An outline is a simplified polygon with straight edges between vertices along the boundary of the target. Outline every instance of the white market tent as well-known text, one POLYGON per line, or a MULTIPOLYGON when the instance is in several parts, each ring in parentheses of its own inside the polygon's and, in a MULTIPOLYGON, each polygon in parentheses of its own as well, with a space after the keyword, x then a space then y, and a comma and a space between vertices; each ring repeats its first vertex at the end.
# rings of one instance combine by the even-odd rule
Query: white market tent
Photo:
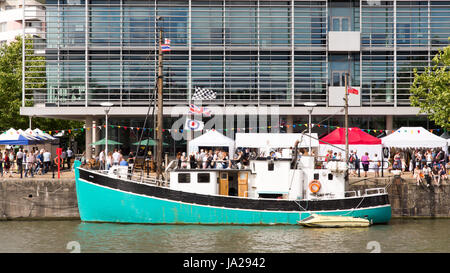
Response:
POLYGON ((32 135, 21 129, 18 129, 17 132, 22 135, 26 138, 32 141, 35 141, 35 143, 39 143, 38 142, 43 140, 43 139, 32 135))
MULTIPOLYGON (((303 135, 299 133, 236 133, 236 147, 249 148, 292 148, 297 140, 301 140, 298 147, 309 147, 310 141, 309 143, 310 138, 307 134, 303 135)), ((312 147, 318 147, 319 143, 317 133, 312 133, 311 144, 312 147)))
POLYGON ((200 147, 227 147, 230 155, 234 154, 235 143, 233 139, 227 137, 220 133, 215 130, 209 130, 208 132, 188 142, 188 155, 194 152, 198 152, 200 147))
POLYGON ((447 139, 442 138, 430 132, 422 127, 401 127, 391 134, 385 137, 381 138, 384 147, 410 148, 420 148, 422 147, 427 148, 431 148, 440 147, 446 150, 447 145, 448 147, 447 139))
POLYGON ((311 133, 312 138, 305 134, 295 133, 236 133, 236 138, 235 143, 237 148, 257 148, 263 150, 265 150, 266 154, 272 149, 279 149, 277 148, 288 149, 295 146, 294 145, 297 140, 301 141, 298 146, 299 147, 307 148, 310 144, 311 139, 311 147, 315 148, 319 147, 319 143, 317 133, 311 133))
MULTIPOLYGON (((34 135, 38 137, 39 137, 50 140, 55 140, 57 139, 49 134, 45 133, 41 130, 37 128, 33 130, 32 129, 33 135, 34 135)), ((31 129, 27 129, 26 132, 30 130, 31 132, 31 129)))
POLYGON ((26 133, 21 130, 16 130, 12 128, 10 128, 10 129, 0 135, 0 145, 26 145, 35 144, 39 142, 39 140, 38 139, 26 134, 26 133))

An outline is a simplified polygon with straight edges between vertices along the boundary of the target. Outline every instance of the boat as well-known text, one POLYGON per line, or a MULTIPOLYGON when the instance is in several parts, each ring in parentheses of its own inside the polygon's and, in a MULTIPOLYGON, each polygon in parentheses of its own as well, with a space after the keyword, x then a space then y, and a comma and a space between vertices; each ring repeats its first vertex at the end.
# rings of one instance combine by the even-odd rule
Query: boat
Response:
MULTIPOLYGON (((162 90, 163 86, 162 51, 160 47, 159 54, 158 85, 157 141, 156 163, 157 173, 155 177, 147 177, 141 173, 130 171, 127 166, 114 166, 109 171, 93 170, 82 167, 80 160, 74 163, 78 207, 81 220, 88 222, 139 223, 150 224, 216 224, 263 225, 281 224, 294 225, 313 214, 320 214, 366 218, 374 224, 387 223, 391 217, 391 207, 388 194, 385 188, 375 188, 362 191, 347 191, 348 177, 348 162, 329 161, 325 168, 319 168, 318 159, 311 155, 298 156, 299 139, 293 145, 293 153, 287 158, 273 158, 269 156, 249 157, 245 165, 234 167, 198 169, 178 168, 175 161, 170 162, 163 170, 162 157, 162 90)), ((160 42, 162 45, 162 30, 160 29, 160 42)))
POLYGON ((327 228, 342 227, 370 227, 370 221, 366 219, 362 218, 353 217, 347 216, 332 216, 316 214, 313 214, 297 223, 301 225, 307 227, 323 227, 327 228))
POLYGON ((314 169, 314 157, 302 156, 298 161, 297 166, 292 166, 292 161, 287 159, 276 159, 260 158, 250 159, 248 167, 238 169, 189 169, 171 168, 174 164, 169 164, 167 172, 168 180, 162 180, 129 174, 127 166, 115 166, 108 171, 92 170, 80 167, 81 161, 75 161, 76 189, 81 221, 92 222, 139 223, 154 224, 228 224, 261 225, 281 224, 294 225, 313 214, 323 214, 335 216, 348 216, 365 218, 375 224, 388 222, 391 217, 391 207, 388 194, 384 188, 375 188, 362 191, 346 191, 346 165, 341 162, 329 163, 326 169, 314 169))

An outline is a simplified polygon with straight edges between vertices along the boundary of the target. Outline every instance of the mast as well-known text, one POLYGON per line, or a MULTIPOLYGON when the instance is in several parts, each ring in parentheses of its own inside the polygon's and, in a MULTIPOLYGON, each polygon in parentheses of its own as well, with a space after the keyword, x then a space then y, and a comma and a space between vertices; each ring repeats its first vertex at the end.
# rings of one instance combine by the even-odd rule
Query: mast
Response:
MULTIPOLYGON (((156 132, 157 136, 156 163, 157 179, 161 179, 162 174, 162 170, 163 136, 163 131, 162 133, 163 127, 163 55, 162 50, 163 38, 163 34, 162 27, 158 23, 159 33, 159 46, 158 67, 157 90, 158 95, 157 104, 158 108, 157 109, 157 125, 156 132)), ((158 22, 162 18, 158 17, 158 22)))
POLYGON ((348 130, 348 92, 347 73, 345 73, 345 122, 344 120, 345 124, 345 154, 346 158, 345 162, 348 163, 349 157, 349 149, 348 130))

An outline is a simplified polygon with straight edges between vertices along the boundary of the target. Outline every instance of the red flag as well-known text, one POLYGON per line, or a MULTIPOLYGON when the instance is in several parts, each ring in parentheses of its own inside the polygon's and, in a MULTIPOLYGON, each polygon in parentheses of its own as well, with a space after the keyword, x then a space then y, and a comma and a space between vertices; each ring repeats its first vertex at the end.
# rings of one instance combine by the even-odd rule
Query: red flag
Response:
POLYGON ((359 93, 357 89, 353 88, 350 86, 348 86, 348 93, 350 94, 354 94, 358 95, 358 93, 359 93))

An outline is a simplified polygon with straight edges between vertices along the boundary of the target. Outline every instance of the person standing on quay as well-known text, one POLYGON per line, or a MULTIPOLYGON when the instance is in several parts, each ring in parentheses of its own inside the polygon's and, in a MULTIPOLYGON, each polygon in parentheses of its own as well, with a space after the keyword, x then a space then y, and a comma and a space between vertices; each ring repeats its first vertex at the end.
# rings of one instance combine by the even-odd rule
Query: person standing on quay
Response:
POLYGON ((28 171, 30 172, 30 176, 33 177, 34 177, 34 167, 35 161, 36 161, 34 152, 31 151, 27 154, 26 159, 26 163, 27 169, 25 173, 25 177, 27 177, 28 171))
POLYGON ((44 170, 44 174, 48 172, 50 170, 51 162, 51 153, 49 151, 45 150, 43 154, 44 170))
POLYGON ((369 157, 367 151, 361 158, 361 162, 363 166, 364 174, 365 172, 364 177, 367 177, 367 173, 369 168, 369 157))
POLYGON ((67 155, 65 151, 64 150, 63 148, 60 158, 61 162, 60 161, 61 170, 64 170, 64 165, 66 162, 67 155))
POLYGON ((68 169, 70 170, 71 168, 71 161, 73 157, 73 152, 69 146, 66 152, 67 160, 68 169))
POLYGON ((375 154, 373 160, 372 159, 373 165, 373 166, 375 173, 375 177, 379 177, 379 169, 381 165, 381 163, 379 159, 377 154, 375 154))
POLYGON ((3 176, 3 162, 4 158, 3 153, 0 149, 0 174, 2 178, 3 176))
POLYGON ((9 158, 10 166, 9 170, 10 172, 10 177, 12 177, 12 174, 14 170, 15 164, 14 166, 15 155, 13 149, 11 148, 9 152, 9 158))
POLYGON ((114 152, 112 156, 113 158, 113 165, 119 165, 120 161, 120 160, 122 156, 118 151, 117 149, 114 149, 114 152))
POLYGON ((5 151, 4 162, 5 175, 7 175, 9 172, 9 177, 12 177, 11 173, 10 173, 10 169, 11 165, 9 157, 9 152, 7 151, 5 151))
POLYGON ((100 165, 99 170, 105 170, 106 158, 105 152, 106 151, 102 150, 101 151, 99 154, 99 161, 100 165))
POLYGON ((20 178, 23 178, 23 164, 22 166, 23 162, 24 154, 22 151, 22 148, 20 148, 16 155, 17 169, 20 174, 20 178))

